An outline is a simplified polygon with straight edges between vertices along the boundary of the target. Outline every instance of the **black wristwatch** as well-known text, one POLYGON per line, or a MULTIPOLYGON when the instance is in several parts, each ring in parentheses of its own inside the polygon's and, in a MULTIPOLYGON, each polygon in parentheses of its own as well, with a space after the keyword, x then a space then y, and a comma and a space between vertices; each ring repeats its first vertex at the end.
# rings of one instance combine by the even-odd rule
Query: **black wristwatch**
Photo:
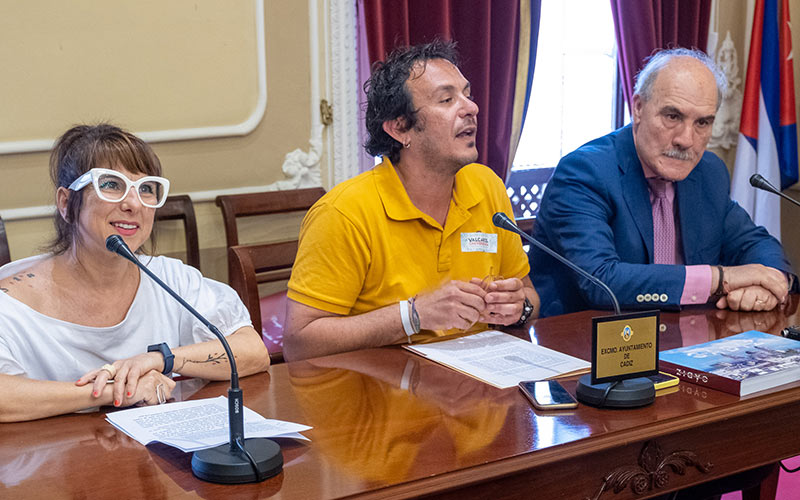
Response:
POLYGON ((146 352, 160 352, 164 359, 164 368, 161 374, 168 375, 172 372, 174 361, 174 355, 171 351, 169 347, 166 343, 161 343, 159 344, 149 345, 146 352))
POLYGON ((511 326, 520 326, 524 325, 531 316, 534 310, 534 308, 532 304, 527 297, 524 300, 522 313, 518 321, 511 326))

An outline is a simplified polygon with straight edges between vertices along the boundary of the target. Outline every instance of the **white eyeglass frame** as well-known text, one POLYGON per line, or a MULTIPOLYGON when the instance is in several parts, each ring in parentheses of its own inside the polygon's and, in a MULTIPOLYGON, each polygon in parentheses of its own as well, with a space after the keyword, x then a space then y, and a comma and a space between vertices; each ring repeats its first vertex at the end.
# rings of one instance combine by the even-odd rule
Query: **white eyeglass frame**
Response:
POLYGON ((73 191, 79 191, 90 184, 94 186, 95 191, 99 198, 107 202, 116 203, 122 202, 127 196, 130 191, 131 187, 135 187, 135 192, 142 205, 151 208, 160 208, 166 201, 169 191, 170 184, 169 180, 163 177, 153 176, 142 177, 136 181, 132 181, 119 171, 102 168, 92 168, 70 184, 69 189, 73 191), (105 174, 111 175, 124 180, 126 187, 125 195, 119 200, 113 200, 106 197, 100 188, 98 182, 100 177, 105 174), (164 194, 160 202, 154 205, 146 203, 142 198, 138 188, 143 184, 150 181, 154 181, 162 184, 164 188, 164 194))

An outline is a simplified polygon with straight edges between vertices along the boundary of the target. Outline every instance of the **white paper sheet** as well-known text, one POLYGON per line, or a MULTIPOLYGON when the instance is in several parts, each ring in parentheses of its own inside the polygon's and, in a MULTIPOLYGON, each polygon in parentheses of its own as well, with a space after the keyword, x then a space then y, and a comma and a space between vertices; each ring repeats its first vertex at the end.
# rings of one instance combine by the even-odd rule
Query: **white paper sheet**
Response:
POLYGON ((496 330, 491 330, 445 341, 405 346, 408 349, 432 360, 479 379, 498 388, 507 388, 516 386, 520 381, 550 379, 569 373, 584 371, 590 369, 590 363, 574 357, 543 347, 496 330))
MULTIPOLYGON (((128 409, 106 414, 106 420, 123 432, 144 445, 154 442, 160 442, 180 449, 185 452, 214 447, 229 441, 228 402, 225 396, 214 398, 179 402, 128 409)), ((298 432, 312 429, 308 426, 279 420, 267 419, 245 406, 244 411, 245 437, 284 437, 308 440, 298 432)))

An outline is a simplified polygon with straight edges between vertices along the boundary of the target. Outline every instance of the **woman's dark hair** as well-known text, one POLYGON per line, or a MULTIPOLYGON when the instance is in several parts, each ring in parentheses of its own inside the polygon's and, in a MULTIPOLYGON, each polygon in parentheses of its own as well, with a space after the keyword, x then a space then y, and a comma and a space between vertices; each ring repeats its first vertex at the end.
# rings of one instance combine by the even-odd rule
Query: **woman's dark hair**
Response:
MULTIPOLYGON (((92 168, 110 168, 121 167, 132 173, 141 173, 146 175, 161 176, 162 172, 160 161, 148 144, 131 133, 113 125, 103 123, 95 125, 80 125, 67 130, 56 142, 50 156, 50 176, 56 190, 61 187, 68 188, 71 183, 92 168)), ((67 204, 66 214, 64 218, 57 212, 54 219, 56 236, 47 249, 55 255, 62 254, 71 248, 77 235, 77 224, 82 208, 83 192, 71 192, 67 204)), ((155 248, 155 230, 150 237, 151 251, 155 248)))
POLYGON ((403 118, 405 131, 415 126, 417 118, 410 93, 405 85, 414 67, 419 63, 425 64, 431 59, 444 59, 458 66, 458 55, 456 49, 456 42, 437 39, 429 43, 395 49, 384 62, 377 62, 373 65, 371 77, 364 85, 364 90, 367 96, 366 127, 368 138, 365 144, 366 151, 373 156, 386 155, 394 164, 399 158, 399 153, 403 146, 383 130, 383 123, 398 118, 403 118))

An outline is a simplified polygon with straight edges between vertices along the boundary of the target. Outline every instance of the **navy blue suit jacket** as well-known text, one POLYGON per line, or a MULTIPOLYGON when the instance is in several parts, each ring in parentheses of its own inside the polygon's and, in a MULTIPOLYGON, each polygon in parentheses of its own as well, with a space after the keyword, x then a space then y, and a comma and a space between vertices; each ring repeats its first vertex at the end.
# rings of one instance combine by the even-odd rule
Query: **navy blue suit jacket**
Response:
MULTIPOLYGON (((535 226, 534 237, 609 285, 618 298, 622 308, 679 308, 685 277, 685 266, 653 264, 653 222, 647 182, 635 150, 631 126, 627 126, 584 145, 561 160, 546 189, 535 226)), ((791 273, 791 267, 779 243, 763 227, 754 225, 747 213, 729 196, 729 174, 723 162, 711 152, 705 152, 701 160, 686 179, 676 183, 676 207, 685 264, 735 265, 758 263, 791 273)), ((611 308, 611 301, 601 289, 535 248, 531 248, 530 256, 532 280, 541 299, 543 317, 592 308, 611 308)))

